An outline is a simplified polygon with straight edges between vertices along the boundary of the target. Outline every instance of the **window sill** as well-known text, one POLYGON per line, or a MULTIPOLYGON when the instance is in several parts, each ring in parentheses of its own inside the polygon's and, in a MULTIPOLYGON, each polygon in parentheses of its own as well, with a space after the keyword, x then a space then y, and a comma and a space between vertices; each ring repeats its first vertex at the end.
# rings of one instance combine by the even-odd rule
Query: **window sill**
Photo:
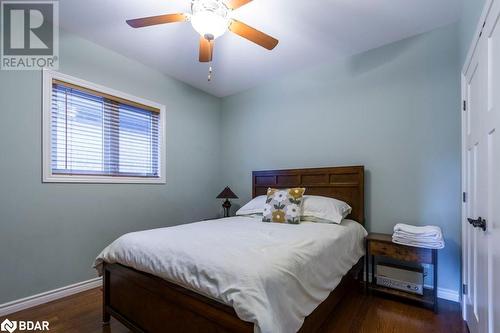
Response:
POLYGON ((138 177, 124 177, 102 176, 94 176, 72 175, 44 175, 43 179, 43 183, 82 183, 105 184, 166 184, 166 180, 165 177, 154 178, 138 177))

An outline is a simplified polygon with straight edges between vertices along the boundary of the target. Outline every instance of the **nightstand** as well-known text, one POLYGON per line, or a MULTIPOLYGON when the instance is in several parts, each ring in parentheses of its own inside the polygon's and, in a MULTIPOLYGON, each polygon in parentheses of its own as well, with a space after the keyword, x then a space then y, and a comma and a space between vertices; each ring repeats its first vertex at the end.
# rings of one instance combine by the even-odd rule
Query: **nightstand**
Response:
POLYGON ((397 244, 392 242, 392 235, 386 234, 370 233, 366 239, 366 264, 365 269, 366 277, 366 289, 370 291, 391 296, 418 304, 431 309, 436 313, 438 309, 437 296, 437 250, 397 244), (389 258, 403 263, 424 264, 428 264, 433 265, 433 289, 424 287, 423 295, 414 294, 382 286, 376 284, 375 265, 376 258, 378 257, 389 258), (371 273, 372 281, 369 280, 370 270, 369 265, 371 265, 371 273))

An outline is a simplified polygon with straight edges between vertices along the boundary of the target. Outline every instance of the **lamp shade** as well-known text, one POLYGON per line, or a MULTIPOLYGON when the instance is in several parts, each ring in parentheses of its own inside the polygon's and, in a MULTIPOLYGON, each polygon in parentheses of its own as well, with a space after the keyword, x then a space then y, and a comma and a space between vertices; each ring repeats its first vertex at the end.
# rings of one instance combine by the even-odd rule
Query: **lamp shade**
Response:
POLYGON ((236 199, 238 198, 236 194, 228 187, 227 187, 216 197, 219 199, 236 199))

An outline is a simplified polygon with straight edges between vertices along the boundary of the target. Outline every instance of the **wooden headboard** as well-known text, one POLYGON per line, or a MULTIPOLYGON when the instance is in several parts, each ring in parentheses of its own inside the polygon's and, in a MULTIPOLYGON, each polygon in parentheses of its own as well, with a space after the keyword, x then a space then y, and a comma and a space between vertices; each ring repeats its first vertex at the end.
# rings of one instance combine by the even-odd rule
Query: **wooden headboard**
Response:
POLYGON ((344 167, 315 168, 263 171, 254 171, 252 174, 252 196, 255 197, 261 195, 266 194, 268 187, 280 188, 299 187, 306 187, 305 194, 322 196, 335 198, 347 202, 352 208, 352 212, 348 217, 364 225, 364 166, 348 166, 344 167))

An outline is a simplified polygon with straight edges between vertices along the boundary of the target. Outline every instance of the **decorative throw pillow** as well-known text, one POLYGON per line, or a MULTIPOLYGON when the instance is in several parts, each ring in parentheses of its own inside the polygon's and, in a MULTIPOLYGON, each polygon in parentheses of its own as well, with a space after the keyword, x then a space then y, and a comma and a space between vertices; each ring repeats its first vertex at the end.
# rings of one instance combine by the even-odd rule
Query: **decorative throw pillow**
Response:
POLYGON ((295 224, 300 224, 301 206, 305 189, 305 188, 275 189, 269 188, 267 192, 267 198, 263 213, 263 222, 273 222, 295 224))

